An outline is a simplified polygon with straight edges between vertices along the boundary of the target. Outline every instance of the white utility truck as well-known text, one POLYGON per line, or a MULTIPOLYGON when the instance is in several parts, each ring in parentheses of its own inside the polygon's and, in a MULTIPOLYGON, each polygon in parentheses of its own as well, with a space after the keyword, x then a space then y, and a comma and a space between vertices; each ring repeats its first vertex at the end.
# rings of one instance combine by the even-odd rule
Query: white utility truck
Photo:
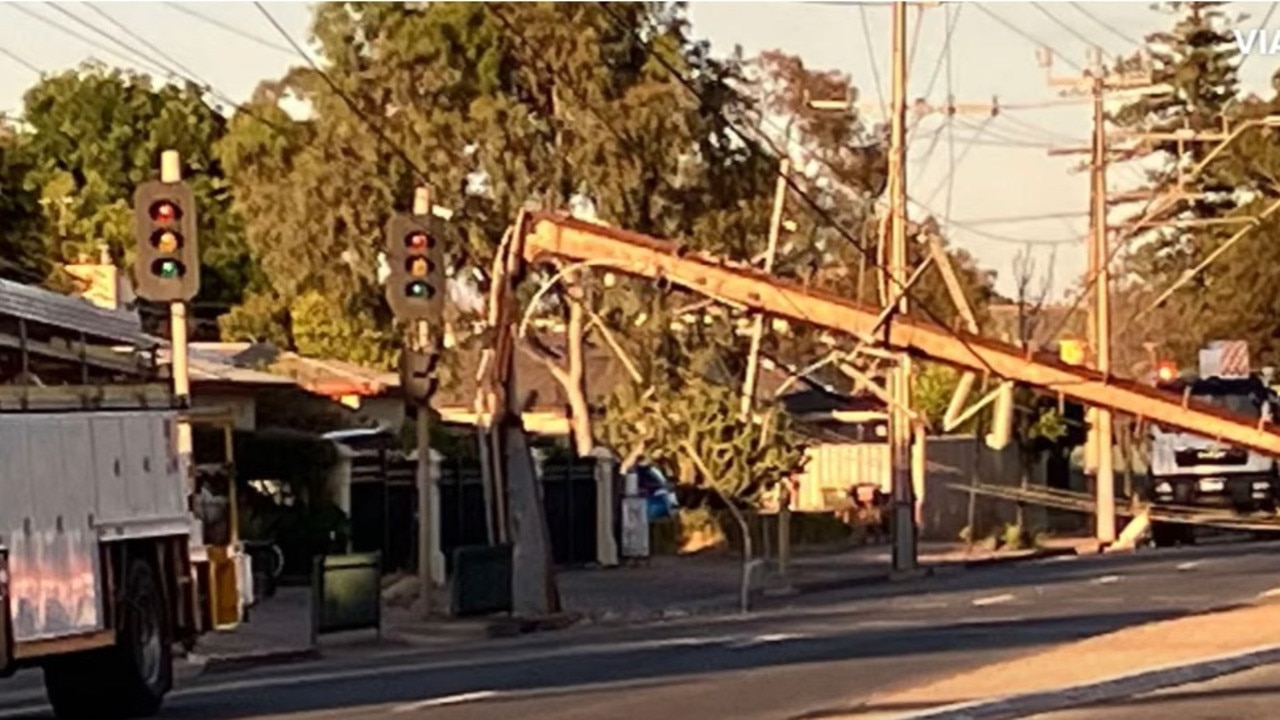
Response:
MULTIPOLYGON (((1277 483, 1277 459, 1182 431, 1165 429, 1153 423, 1151 430, 1151 448, 1148 500, 1160 504, 1233 510, 1238 513, 1275 512, 1280 488, 1277 483)), ((1179 377, 1171 366, 1161 366, 1157 381, 1158 387, 1185 395, 1191 400, 1216 406, 1227 412, 1257 420, 1274 418, 1278 398, 1261 375, 1251 372, 1247 345, 1240 341, 1217 341, 1199 352, 1199 373, 1193 377, 1179 377)), ((1155 522, 1152 527, 1152 539, 1158 545, 1190 540, 1192 525, 1155 522)))
POLYGON ((94 308, 83 302, 0 280, 0 677, 27 668, 43 668, 49 700, 58 719, 104 720, 155 715, 172 684, 174 644, 192 646, 202 624, 190 551, 195 524, 188 508, 187 471, 176 442, 178 419, 171 392, 145 360, 157 343, 123 321, 123 314, 94 308))

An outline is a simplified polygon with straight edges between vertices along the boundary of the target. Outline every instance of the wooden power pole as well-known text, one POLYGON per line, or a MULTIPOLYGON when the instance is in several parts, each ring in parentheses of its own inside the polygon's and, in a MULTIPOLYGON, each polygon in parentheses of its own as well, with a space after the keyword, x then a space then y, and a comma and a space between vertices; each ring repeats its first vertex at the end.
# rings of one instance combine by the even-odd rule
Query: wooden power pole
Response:
MULTIPOLYGON (((898 315, 905 316, 909 309, 906 290, 908 281, 906 172, 907 160, 906 132, 907 106, 906 102, 908 53, 906 3, 895 3, 892 8, 892 108, 888 188, 889 192, 888 274, 891 280, 886 301, 894 306, 898 315)), ((917 534, 912 467, 913 426, 910 409, 912 390, 910 356, 901 354, 890 375, 889 470, 891 474, 893 517, 893 536, 892 569, 897 572, 913 571, 917 565, 917 534)))
MULTIPOLYGON (((1088 282, 1092 283, 1092 296, 1087 305, 1087 342, 1092 351, 1091 364, 1102 373, 1111 373, 1110 242, 1108 220, 1109 206, 1106 175, 1109 157, 1105 105, 1109 91, 1147 87, 1151 84, 1150 71, 1120 74, 1108 73, 1103 64, 1101 51, 1095 48, 1091 54, 1090 70, 1080 77, 1049 77, 1050 85, 1068 88, 1066 94, 1088 94, 1092 102, 1092 126, 1089 152, 1090 198, 1088 245, 1088 282)), ((1087 442, 1086 473, 1094 465, 1096 521, 1095 534, 1099 543, 1110 545, 1117 538, 1116 515, 1113 415, 1109 409, 1095 408, 1087 442)), ((1052 57, 1047 49, 1042 49, 1041 64, 1049 70, 1052 57)))

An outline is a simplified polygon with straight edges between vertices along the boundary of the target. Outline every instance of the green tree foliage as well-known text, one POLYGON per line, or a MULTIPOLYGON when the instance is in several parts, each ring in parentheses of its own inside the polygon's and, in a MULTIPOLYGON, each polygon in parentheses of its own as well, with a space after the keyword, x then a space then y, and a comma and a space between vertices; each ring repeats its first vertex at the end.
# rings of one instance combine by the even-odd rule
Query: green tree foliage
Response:
MULTIPOLYGON (((1174 18, 1173 28, 1147 35, 1147 50, 1152 61, 1153 82, 1167 86, 1167 91, 1143 96, 1120 110, 1111 119, 1122 128, 1147 132, 1170 133, 1180 130, 1211 131, 1222 128, 1222 119, 1239 93, 1239 51, 1232 31, 1232 21, 1219 2, 1168 3, 1159 8, 1174 18)), ((1133 251, 1126 262, 1137 284, 1159 293, 1179 279, 1183 272, 1210 255, 1239 226, 1221 225, 1206 227, 1187 226, 1154 230, 1131 242, 1133 251)), ((1189 283, 1168 302, 1161 315, 1166 320, 1174 318, 1185 331, 1170 339, 1169 348, 1185 359, 1207 339, 1205 335, 1223 310, 1211 301, 1212 274, 1202 274, 1189 283)), ((1241 206, 1241 198, 1236 192, 1242 178, 1227 163, 1213 162, 1201 173, 1186 180, 1184 190, 1205 196, 1182 203, 1169 219, 1210 220, 1256 209, 1241 206)), ((1216 148, 1213 142, 1152 141, 1151 151, 1164 159, 1164 166, 1150 173, 1149 188, 1166 191, 1174 187, 1175 167, 1189 168, 1205 159, 1216 148)), ((1132 70, 1138 61, 1132 59, 1121 66, 1132 70)))
POLYGON ((235 218, 230 214, 226 181, 212 148, 225 131, 225 120, 205 102, 198 88, 154 84, 147 76, 89 63, 78 69, 44 77, 24 95, 24 125, 19 142, 27 163, 19 191, 36 196, 43 215, 42 231, 48 237, 47 259, 52 262, 73 262, 82 257, 96 258, 104 247, 116 263, 124 268, 132 261, 133 225, 131 202, 134 187, 155 175, 162 150, 178 149, 199 207, 203 274, 201 300, 224 305, 238 300, 251 271, 235 218))
POLYGON ((48 276, 50 268, 42 234, 42 222, 38 194, 26 188, 24 178, 31 168, 29 155, 26 151, 27 138, 12 124, 0 116, 0 277, 26 283, 40 282, 48 276))

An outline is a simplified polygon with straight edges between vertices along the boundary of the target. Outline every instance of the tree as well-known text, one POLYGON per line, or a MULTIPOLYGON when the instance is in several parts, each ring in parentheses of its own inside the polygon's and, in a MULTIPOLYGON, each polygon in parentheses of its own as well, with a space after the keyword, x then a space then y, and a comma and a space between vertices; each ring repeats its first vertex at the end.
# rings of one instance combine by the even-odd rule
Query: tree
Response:
POLYGON ((38 197, 50 243, 47 249, 49 262, 73 262, 82 257, 97 257, 103 248, 117 265, 127 267, 132 260, 133 224, 131 200, 134 187, 155 175, 162 150, 178 149, 199 208, 203 291, 197 301, 223 307, 238 300, 253 271, 242 243, 238 222, 229 211, 226 180, 211 150, 225 131, 225 120, 204 101, 202 93, 194 86, 154 85, 148 76, 88 63, 77 69, 44 77, 24 95, 24 121, 21 143, 29 164, 24 174, 23 190, 38 197))
MULTIPOLYGON (((1238 48, 1231 30, 1231 21, 1217 2, 1167 3, 1160 9, 1176 18, 1172 30, 1150 33, 1146 38, 1154 83, 1168 86, 1166 92, 1146 95, 1122 108, 1111 118, 1117 125, 1135 131, 1169 133, 1180 130, 1207 131, 1220 128, 1222 118, 1238 95, 1238 48)), ((1188 269, 1210 254, 1234 227, 1184 227, 1180 229, 1163 229, 1144 234, 1134 243, 1129 265, 1143 284, 1162 289, 1169 287, 1188 269)), ((1240 207, 1240 197, 1233 191, 1237 179, 1218 162, 1188 181, 1183 189, 1200 197, 1181 204, 1174 220, 1213 220, 1232 214, 1240 207)), ((1204 341, 1205 323, 1213 316, 1207 301, 1209 276, 1200 276, 1169 302, 1163 317, 1178 318, 1180 327, 1187 329, 1173 344, 1184 356, 1204 341)), ((1214 148, 1213 143, 1162 141, 1150 143, 1151 153, 1164 158, 1164 167, 1149 173, 1150 190, 1171 190, 1177 174, 1175 168, 1184 168, 1204 160, 1214 148)), ((1132 66, 1136 59, 1121 65, 1132 66)))
POLYGON ((42 235, 42 220, 37 194, 25 187, 24 178, 31 168, 29 155, 26 150, 26 137, 20 134, 16 127, 0 116, 0 277, 25 283, 39 283, 48 276, 50 269, 42 235))

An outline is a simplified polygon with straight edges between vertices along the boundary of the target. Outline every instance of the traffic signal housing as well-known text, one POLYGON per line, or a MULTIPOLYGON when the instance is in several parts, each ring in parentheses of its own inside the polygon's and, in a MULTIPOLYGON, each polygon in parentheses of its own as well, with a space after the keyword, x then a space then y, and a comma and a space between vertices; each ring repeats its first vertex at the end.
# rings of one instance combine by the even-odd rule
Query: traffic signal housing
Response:
POLYGON ((386 298, 393 313, 399 320, 439 322, 442 318, 447 289, 443 258, 443 221, 431 215, 396 214, 389 221, 386 230, 386 251, 390 271, 386 283, 386 298))
POLYGON ((432 349, 418 349, 407 347, 401 352, 401 385, 406 401, 416 406, 426 404, 434 393, 438 383, 436 372, 439 354, 432 349))
POLYGON ((197 216, 192 189, 187 184, 150 181, 138 187, 134 195, 136 245, 135 270, 136 294, 143 299, 158 302, 190 301, 198 294, 200 287, 200 271, 197 238, 197 216))

